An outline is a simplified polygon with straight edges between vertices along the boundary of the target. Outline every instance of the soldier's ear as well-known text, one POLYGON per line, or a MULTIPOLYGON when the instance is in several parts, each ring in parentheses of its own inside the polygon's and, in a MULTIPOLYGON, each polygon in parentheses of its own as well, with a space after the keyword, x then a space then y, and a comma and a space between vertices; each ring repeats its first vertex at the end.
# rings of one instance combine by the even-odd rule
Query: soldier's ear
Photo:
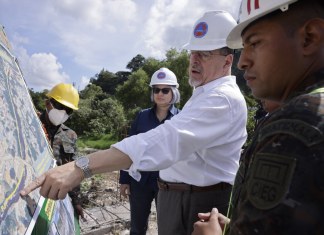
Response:
POLYGON ((318 52, 323 47, 324 41, 324 20, 319 18, 313 18, 306 22, 305 23, 301 29, 301 33, 303 38, 303 49, 304 55, 311 55, 318 52))

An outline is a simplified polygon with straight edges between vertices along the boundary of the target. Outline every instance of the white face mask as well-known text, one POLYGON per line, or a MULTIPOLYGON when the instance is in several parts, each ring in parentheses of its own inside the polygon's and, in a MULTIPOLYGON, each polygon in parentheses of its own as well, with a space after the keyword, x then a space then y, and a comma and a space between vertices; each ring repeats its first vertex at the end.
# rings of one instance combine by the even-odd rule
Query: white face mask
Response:
POLYGON ((65 110, 60 110, 53 108, 48 113, 48 115, 49 119, 54 126, 57 126, 64 123, 69 117, 65 110))

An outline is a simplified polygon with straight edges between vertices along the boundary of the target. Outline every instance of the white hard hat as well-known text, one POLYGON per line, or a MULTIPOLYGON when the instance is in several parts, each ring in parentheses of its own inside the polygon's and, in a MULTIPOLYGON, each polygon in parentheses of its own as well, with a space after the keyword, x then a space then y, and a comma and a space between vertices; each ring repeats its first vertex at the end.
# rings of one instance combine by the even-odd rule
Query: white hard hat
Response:
POLYGON ((172 71, 166 68, 161 68, 158 70, 152 75, 150 84, 148 84, 152 87, 154 85, 159 85, 159 84, 163 85, 167 85, 176 86, 177 89, 179 86, 176 76, 172 71))
POLYGON ((247 0, 243 0, 241 4, 240 16, 239 23, 230 33, 227 38, 227 44, 229 48, 235 49, 242 48, 242 41, 241 36, 242 32, 249 24, 258 19, 270 13, 279 9, 282 11, 288 10, 289 5, 299 0, 259 0, 253 1, 247 0))
POLYGON ((237 24, 233 17, 229 13, 225 11, 208 11, 199 19, 198 19, 194 25, 193 30, 190 37, 189 43, 185 44, 183 49, 203 51, 208 51, 222 48, 227 46, 226 43, 226 39, 229 33, 237 24))

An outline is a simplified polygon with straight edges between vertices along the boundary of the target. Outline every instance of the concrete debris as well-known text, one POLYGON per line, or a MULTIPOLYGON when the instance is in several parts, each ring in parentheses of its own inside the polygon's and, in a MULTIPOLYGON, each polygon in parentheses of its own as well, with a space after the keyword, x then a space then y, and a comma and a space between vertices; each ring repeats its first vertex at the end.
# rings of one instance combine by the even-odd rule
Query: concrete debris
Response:
MULTIPOLYGON (((120 196, 118 180, 120 172, 104 173, 99 177, 86 180, 81 187, 82 191, 82 199, 84 203, 85 211, 84 209, 86 221, 80 219, 81 235, 129 235, 130 223, 130 208, 128 200, 120 196)), ((155 204, 153 202, 152 205, 151 214, 149 220, 149 227, 146 235, 157 235, 157 220, 155 204)))

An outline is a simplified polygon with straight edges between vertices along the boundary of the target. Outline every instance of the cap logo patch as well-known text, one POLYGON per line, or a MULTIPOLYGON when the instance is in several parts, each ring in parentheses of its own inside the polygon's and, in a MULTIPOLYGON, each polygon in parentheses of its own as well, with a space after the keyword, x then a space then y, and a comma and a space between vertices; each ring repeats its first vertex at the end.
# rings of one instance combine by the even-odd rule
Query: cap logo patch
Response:
POLYGON ((157 75, 157 78, 159 79, 163 79, 167 76, 166 75, 164 72, 159 72, 157 75))
MULTIPOLYGON (((251 12, 251 0, 247 0, 247 10, 249 16, 251 12)), ((259 0, 254 0, 254 10, 259 9, 259 0)))
POLYGON ((200 38, 205 36, 206 35, 208 31, 208 27, 207 23, 203 22, 201 22, 197 24, 194 30, 194 35, 196 38, 200 38))

